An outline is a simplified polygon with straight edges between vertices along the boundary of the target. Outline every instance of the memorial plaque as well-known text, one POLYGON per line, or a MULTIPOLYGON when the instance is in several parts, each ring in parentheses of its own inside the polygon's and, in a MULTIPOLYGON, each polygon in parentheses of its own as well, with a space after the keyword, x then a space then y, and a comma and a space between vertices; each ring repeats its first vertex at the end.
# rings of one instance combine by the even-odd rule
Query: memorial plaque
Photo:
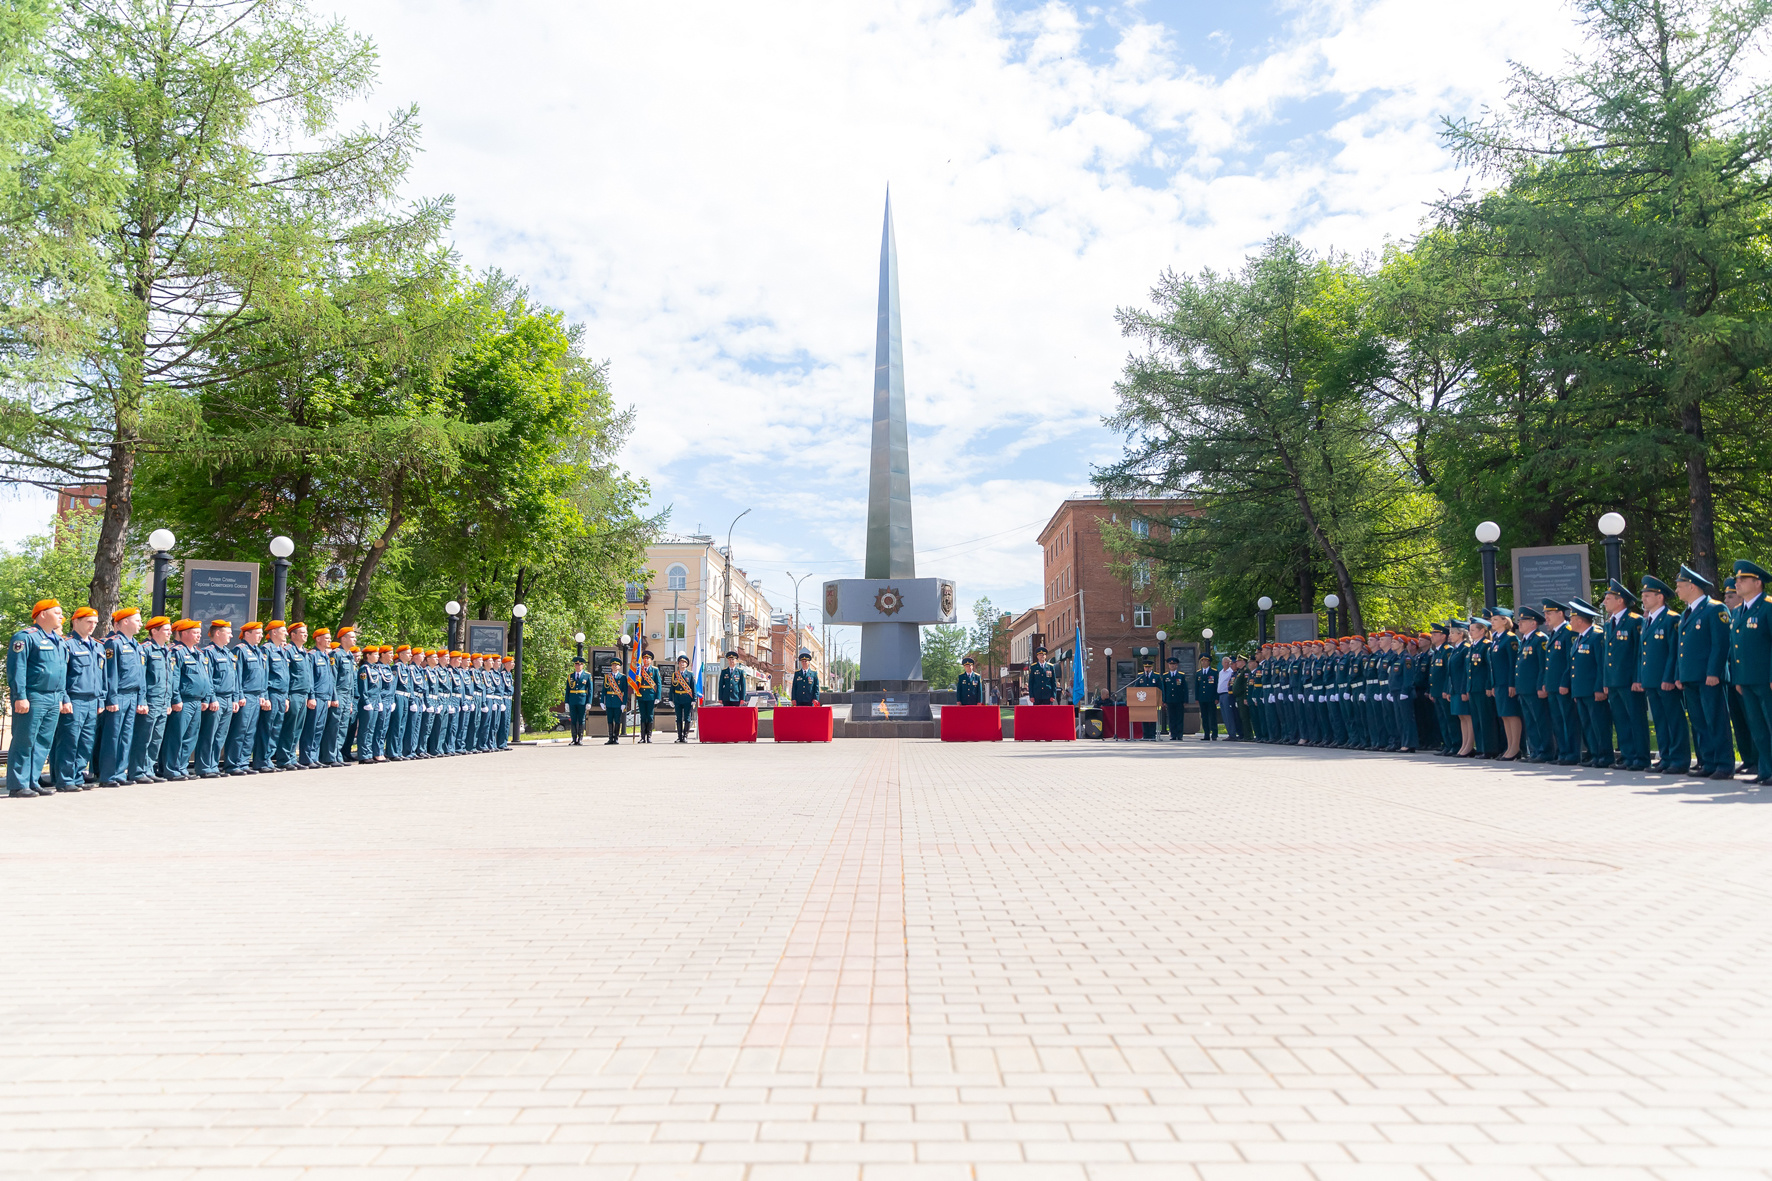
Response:
POLYGON ((1587 600, 1592 592, 1589 567, 1589 548, 1585 545, 1513 548, 1510 552, 1514 606, 1539 607, 1543 599, 1549 598, 1566 603, 1575 595, 1587 600))
POLYGON ((196 620, 206 628, 213 619, 227 619, 237 635, 242 625, 258 616, 259 563, 230 562, 187 559, 184 563, 182 610, 184 617, 196 620))
POLYGON ((1319 639, 1319 623, 1317 615, 1313 613, 1298 613, 1294 614, 1275 614, 1274 619, 1274 642, 1285 643, 1310 642, 1319 639))
POLYGON ((468 620, 467 625, 467 642, 464 650, 473 653, 494 654, 503 657, 507 650, 506 637, 508 624, 504 621, 476 620, 468 620))

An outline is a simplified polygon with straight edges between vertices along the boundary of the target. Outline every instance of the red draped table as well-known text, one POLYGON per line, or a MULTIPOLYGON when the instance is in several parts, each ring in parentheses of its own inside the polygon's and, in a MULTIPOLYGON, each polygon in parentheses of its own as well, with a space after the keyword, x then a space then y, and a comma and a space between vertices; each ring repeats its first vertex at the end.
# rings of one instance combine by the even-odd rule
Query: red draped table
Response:
POLYGON ((1001 713, 998 706, 985 704, 973 705, 947 705, 942 707, 940 715, 940 740, 946 742, 987 741, 1002 741, 1001 713))
POLYGON ((715 705, 697 710, 698 740, 704 743, 723 743, 756 742, 758 734, 758 710, 753 707, 715 705))
POLYGON ((828 706, 817 705, 813 706, 778 706, 773 713, 773 739, 778 742, 828 742, 833 740, 834 729, 833 710, 828 706))
POLYGON ((1017 705, 1014 712, 1014 737, 1016 741, 1067 741, 1076 739, 1076 726, 1074 708, 1067 705, 1017 705))

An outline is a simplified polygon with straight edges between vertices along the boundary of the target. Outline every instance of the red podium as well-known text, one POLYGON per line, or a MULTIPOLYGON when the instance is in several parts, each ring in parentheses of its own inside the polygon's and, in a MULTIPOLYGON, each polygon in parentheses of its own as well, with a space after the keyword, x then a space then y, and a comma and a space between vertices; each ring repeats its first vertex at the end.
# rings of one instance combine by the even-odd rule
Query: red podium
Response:
POLYGON ((942 707, 940 715, 940 739, 945 742, 1002 741, 1001 713, 997 705, 980 704, 976 705, 947 705, 942 707))
POLYGON ((732 706, 715 706, 697 709, 698 740, 703 743, 756 743, 758 734, 758 711, 755 707, 732 706))
POLYGON ((1016 741, 1070 741, 1076 738, 1076 726, 1074 708, 1067 705, 1017 705, 1014 712, 1014 737, 1016 741))
MULTIPOLYGON (((833 710, 830 706, 814 705, 810 706, 778 706, 773 713, 773 732, 775 742, 829 742, 833 740, 834 729, 833 710)), ((756 729, 753 725, 753 741, 756 729)))

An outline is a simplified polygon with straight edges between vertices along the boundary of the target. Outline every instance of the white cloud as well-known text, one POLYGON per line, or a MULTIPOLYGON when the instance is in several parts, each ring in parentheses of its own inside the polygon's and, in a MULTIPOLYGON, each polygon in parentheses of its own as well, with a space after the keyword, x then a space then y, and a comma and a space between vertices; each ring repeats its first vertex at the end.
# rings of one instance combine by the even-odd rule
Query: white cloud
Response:
MULTIPOLYGON (((1062 2, 1019 13, 938 1, 641 5, 355 0, 346 18, 378 40, 384 62, 380 107, 416 99, 427 127, 414 190, 456 194, 458 241, 468 261, 521 274, 539 297, 588 322, 593 351, 611 359, 617 396, 640 407, 628 461, 676 511, 674 527, 714 529, 747 505, 750 553, 775 562, 831 562, 860 555, 881 199, 891 181, 897 218, 919 540, 927 549, 1040 519, 1114 447, 1099 425, 1127 350, 1112 319, 1115 306, 1140 303, 1160 270, 1230 265, 1272 232, 1294 231, 1314 245, 1363 250, 1411 230, 1438 191, 1459 184, 1437 140, 1438 122, 1502 95, 1508 55, 1544 58, 1572 40, 1568 15, 1537 0, 1506 0, 1470 11, 1403 0, 1294 9, 1266 55, 1225 76, 1180 58, 1175 37, 1147 10, 1115 10, 1115 52, 1091 55, 1085 41, 1096 12, 1062 2)), ((1039 597, 1039 555, 1027 534, 929 554, 927 568, 1018 608, 1039 597)))

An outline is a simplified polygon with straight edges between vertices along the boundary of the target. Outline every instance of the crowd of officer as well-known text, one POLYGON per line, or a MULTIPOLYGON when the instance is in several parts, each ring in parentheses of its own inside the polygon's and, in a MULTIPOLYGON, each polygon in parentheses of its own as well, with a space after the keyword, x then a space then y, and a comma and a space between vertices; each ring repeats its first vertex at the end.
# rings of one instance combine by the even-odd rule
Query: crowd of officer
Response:
POLYGON ((1175 667, 1161 679, 1147 672, 1140 680, 1162 686, 1175 732, 1189 694, 1202 705, 1202 738, 1215 737, 1219 726, 1207 709, 1223 713, 1227 737, 1273 744, 1400 752, 1426 750, 1447 756, 1647 771, 1725 779, 1748 773, 1759 784, 1772 783, 1772 756, 1762 763, 1759 752, 1772 750, 1772 611, 1764 592, 1768 572, 1752 561, 1739 561, 1718 598, 1712 581, 1683 565, 1673 584, 1645 576, 1639 593, 1612 579, 1598 607, 1578 597, 1434 623, 1425 635, 1389 631, 1304 642, 1267 644, 1248 663, 1229 657, 1218 671, 1204 663, 1192 682, 1175 667))
POLYGON ((357 645, 354 626, 315 629, 310 641, 305 623, 246 622, 236 642, 230 622, 143 617, 135 607, 113 611, 108 636, 97 637, 98 614, 90 607, 76 608, 65 636, 60 602, 48 598, 33 605, 31 626, 13 635, 7 661, 13 732, 7 763, 7 792, 13 798, 224 775, 242 776, 508 749, 514 659, 401 645, 357 645))

